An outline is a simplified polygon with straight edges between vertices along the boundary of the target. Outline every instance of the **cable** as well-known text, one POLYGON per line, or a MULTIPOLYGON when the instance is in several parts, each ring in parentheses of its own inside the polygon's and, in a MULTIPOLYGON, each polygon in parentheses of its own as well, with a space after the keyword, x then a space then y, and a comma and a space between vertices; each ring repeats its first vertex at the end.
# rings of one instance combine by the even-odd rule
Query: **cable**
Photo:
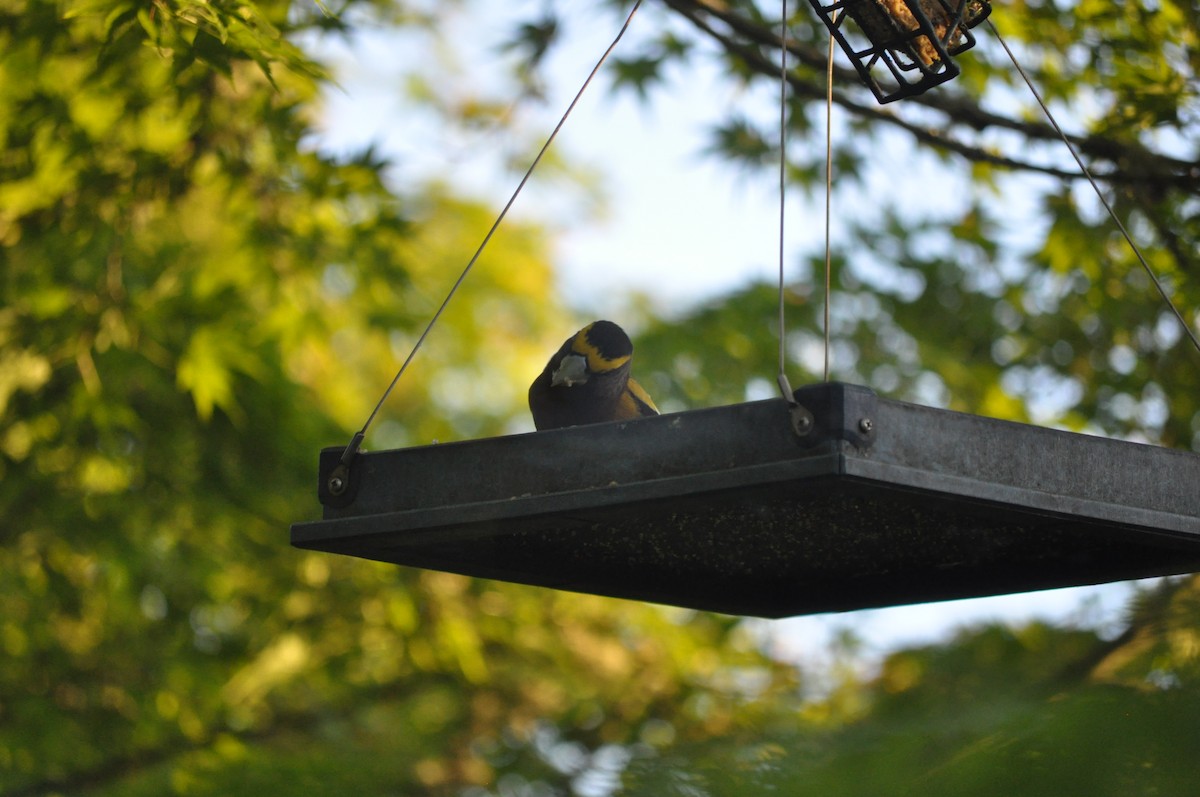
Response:
POLYGON ((1100 201, 1149 277, 1163 300, 1175 316, 1184 331, 1198 351, 1200 351, 1200 340, 1167 293, 1164 287, 1135 242, 1101 191, 1098 184, 1070 141, 1055 119, 1048 107, 1014 54, 1000 34, 993 22, 989 19, 987 23, 993 34, 1010 59, 1049 121, 1059 135, 1100 201))
POLYGON ((347 468, 359 449, 368 429, 434 326, 440 318, 451 300, 472 269, 517 198, 584 93, 625 34, 634 16, 644 0, 636 0, 619 31, 586 78, 567 108, 517 185, 514 191, 427 325, 393 379, 377 403, 360 431, 356 433, 340 459, 340 466, 347 468))
MULTIPOLYGON (((824 337, 824 359, 823 376, 825 383, 830 380, 830 316, 832 260, 831 253, 831 206, 832 184, 832 126, 834 70, 833 65, 835 39, 831 30, 829 37, 827 58, 826 125, 826 166, 824 235, 825 255, 823 327, 824 337)), ((838 14, 834 12, 830 22, 836 22, 838 14)))
POLYGON ((787 405, 792 429, 797 436, 804 437, 815 427, 815 420, 811 411, 799 403, 786 374, 785 281, 785 257, 786 151, 787 131, 786 127, 787 67, 787 0, 781 0, 780 45, 780 128, 779 217, 779 274, 778 297, 779 355, 777 381, 787 405))
POLYGON ((779 137, 780 139, 779 184, 778 299, 778 369, 777 382, 783 394, 784 399, 790 404, 795 404, 795 398, 786 374, 785 286, 785 260, 786 147, 787 135, 786 122, 787 70, 787 0, 781 0, 780 49, 779 137))

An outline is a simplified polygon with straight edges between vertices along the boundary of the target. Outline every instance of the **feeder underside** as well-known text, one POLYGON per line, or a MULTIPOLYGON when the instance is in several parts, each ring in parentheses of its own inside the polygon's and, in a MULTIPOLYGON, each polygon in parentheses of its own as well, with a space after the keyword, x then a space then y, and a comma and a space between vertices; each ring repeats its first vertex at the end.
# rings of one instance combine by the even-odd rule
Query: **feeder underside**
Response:
MULTIPOLYGON (((292 543, 298 547, 534 585, 741 615, 775 617, 1037 590, 1200 570, 1200 455, 1002 422, 879 399, 865 389, 829 383, 797 390, 797 398, 815 417, 811 433, 796 437, 784 401, 758 402, 634 421, 446 445, 359 455, 350 494, 338 500, 322 486, 325 520, 292 526, 292 543)), ((321 455, 322 485, 342 452, 332 448, 321 455)))

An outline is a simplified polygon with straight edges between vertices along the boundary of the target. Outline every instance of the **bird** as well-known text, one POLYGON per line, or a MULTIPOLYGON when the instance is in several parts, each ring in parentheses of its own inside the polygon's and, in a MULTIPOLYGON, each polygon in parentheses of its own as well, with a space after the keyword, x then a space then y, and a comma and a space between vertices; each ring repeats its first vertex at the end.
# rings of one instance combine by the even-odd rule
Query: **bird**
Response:
POLYGON ((528 396, 530 409, 537 431, 658 415, 658 410, 650 396, 630 375, 633 345, 625 331, 618 324, 605 320, 597 320, 581 329, 562 344, 530 387, 528 396))

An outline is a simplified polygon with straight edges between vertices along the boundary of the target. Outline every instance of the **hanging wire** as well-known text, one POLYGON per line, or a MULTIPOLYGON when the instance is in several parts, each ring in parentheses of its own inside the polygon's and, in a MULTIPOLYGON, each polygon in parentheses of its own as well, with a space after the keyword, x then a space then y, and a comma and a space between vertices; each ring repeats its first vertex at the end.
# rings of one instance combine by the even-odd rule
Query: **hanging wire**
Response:
POLYGON ((781 0, 780 45, 779 124, 779 229, 778 252, 778 370, 777 381, 785 400, 795 405, 795 398, 786 373, 785 285, 785 260, 786 148, 787 135, 786 124, 787 73, 787 0, 781 0))
POLYGON ((1152 268, 1102 192, 1098 184, 1067 136, 1057 122, 1030 78, 990 18, 987 24, 1020 75, 1051 124, 1060 137, 1100 201, 1154 285, 1162 299, 1174 315, 1196 349, 1200 352, 1200 340, 1166 291, 1162 283, 1152 268))
POLYGON ((786 109, 787 87, 787 39, 788 23, 787 0, 781 0, 780 45, 780 92, 779 99, 780 111, 779 132, 780 140, 779 205, 779 274, 778 297, 779 354, 777 382, 788 406, 792 429, 797 436, 804 437, 815 427, 814 414, 797 400, 786 374, 785 282, 785 245, 786 161, 787 119, 786 109))
MULTIPOLYGON (((824 237, 825 257, 823 323, 824 353, 823 380, 828 383, 830 377, 830 315, 832 262, 831 247, 832 147, 833 82, 834 78, 833 64, 835 39, 831 30, 829 37, 827 57, 826 92, 826 163, 824 237)), ((835 11, 830 21, 836 23, 839 13, 835 11)))
POLYGON ((538 165, 586 90, 625 34, 632 20, 642 4, 643 0, 636 0, 619 31, 590 72, 537 154, 472 256, 454 283, 367 419, 360 431, 356 433, 340 459, 340 466, 347 468, 364 440, 367 431, 427 337, 474 266, 538 165))

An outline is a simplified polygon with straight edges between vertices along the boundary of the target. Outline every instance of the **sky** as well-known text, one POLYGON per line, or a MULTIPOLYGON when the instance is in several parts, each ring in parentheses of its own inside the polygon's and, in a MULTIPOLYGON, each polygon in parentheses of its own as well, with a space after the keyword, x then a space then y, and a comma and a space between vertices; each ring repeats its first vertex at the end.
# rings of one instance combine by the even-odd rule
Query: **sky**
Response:
MULTIPOLYGON (((721 83, 712 64, 699 61, 682 82, 685 91, 654 93, 651 103, 641 103, 627 93, 611 94, 603 72, 586 92, 553 145, 553 152, 600 175, 607 206, 604 220, 590 219, 579 189, 567 188, 565 204, 562 181, 536 172, 512 212, 560 226, 558 261, 564 293, 598 313, 620 308, 620 302, 604 300, 609 283, 652 295, 669 308, 721 293, 754 277, 774 277, 778 264, 779 211, 777 186, 741 177, 700 156, 706 145, 704 125, 739 107, 763 107, 760 98, 721 83)), ((414 60, 439 58, 416 44, 398 49, 394 36, 384 32, 360 37, 351 48, 337 48, 342 90, 328 94, 323 141, 336 149, 374 141, 396 158, 395 173, 400 184, 442 178, 502 207, 520 177, 496 168, 497 153, 509 146, 504 129, 449 133, 429 113, 413 112, 398 95, 399 76, 414 60)), ((551 76, 544 105, 525 103, 517 121, 518 133, 528 137, 522 165, 531 159, 619 27, 614 16, 567 1, 576 11, 568 45, 557 50, 546 72, 551 76)), ((451 81, 445 92, 451 97, 487 96, 504 88, 488 76, 502 70, 503 59, 495 46, 506 23, 458 15, 451 17, 455 39, 481 42, 470 50, 479 57, 461 81, 451 81)), ((787 231, 793 245, 820 246, 822 232, 816 225, 797 225, 787 231)), ((621 47, 659 31, 637 27, 658 21, 644 8, 635 19, 621 47)), ((515 16, 538 4, 516 2, 505 5, 503 16, 515 16)), ((789 213, 803 211, 796 197, 789 197, 789 213)))
MULTIPOLYGON (((730 87, 700 58, 692 71, 676 77, 671 91, 655 93, 651 104, 608 92, 603 76, 585 94, 553 146, 563 159, 595 173, 608 211, 595 219, 595 197, 537 172, 513 208, 513 217, 535 218, 558 229, 559 285, 568 302, 599 317, 618 314, 627 292, 644 293, 665 313, 760 278, 777 278, 780 210, 777 182, 736 173, 704 157, 704 125, 732 111, 769 114, 774 97, 730 87)), ((420 40, 381 30, 329 50, 340 87, 327 94, 319 146, 343 151, 371 144, 395 161, 392 178, 399 186, 438 179, 494 204, 498 213, 520 179, 497 162, 512 155, 516 136, 532 157, 620 25, 612 15, 598 13, 582 1, 563 0, 577 23, 567 30, 568 42, 550 62, 545 104, 511 117, 515 130, 499 125, 468 131, 447 129, 435 113, 414 108, 405 98, 406 74, 432 63, 460 73, 435 86, 441 102, 502 95, 504 86, 492 77, 503 71, 497 36, 510 28, 502 20, 541 5, 520 0, 492 6, 495 16, 452 15, 446 22, 459 59, 420 40)), ((802 663, 827 665, 840 632, 851 628, 869 654, 942 639, 964 625, 993 620, 1020 625, 1034 618, 1104 627, 1116 623, 1133 586, 1120 584, 762 622, 759 629, 777 656, 802 663)), ((785 206, 786 263, 823 249, 823 207, 815 198, 788 195, 785 206)), ((638 24, 658 21, 643 14, 634 20, 626 41, 658 31, 638 31, 638 24)), ((928 179, 913 162, 908 179, 928 179)), ((862 200, 835 193, 835 203, 862 200)))

